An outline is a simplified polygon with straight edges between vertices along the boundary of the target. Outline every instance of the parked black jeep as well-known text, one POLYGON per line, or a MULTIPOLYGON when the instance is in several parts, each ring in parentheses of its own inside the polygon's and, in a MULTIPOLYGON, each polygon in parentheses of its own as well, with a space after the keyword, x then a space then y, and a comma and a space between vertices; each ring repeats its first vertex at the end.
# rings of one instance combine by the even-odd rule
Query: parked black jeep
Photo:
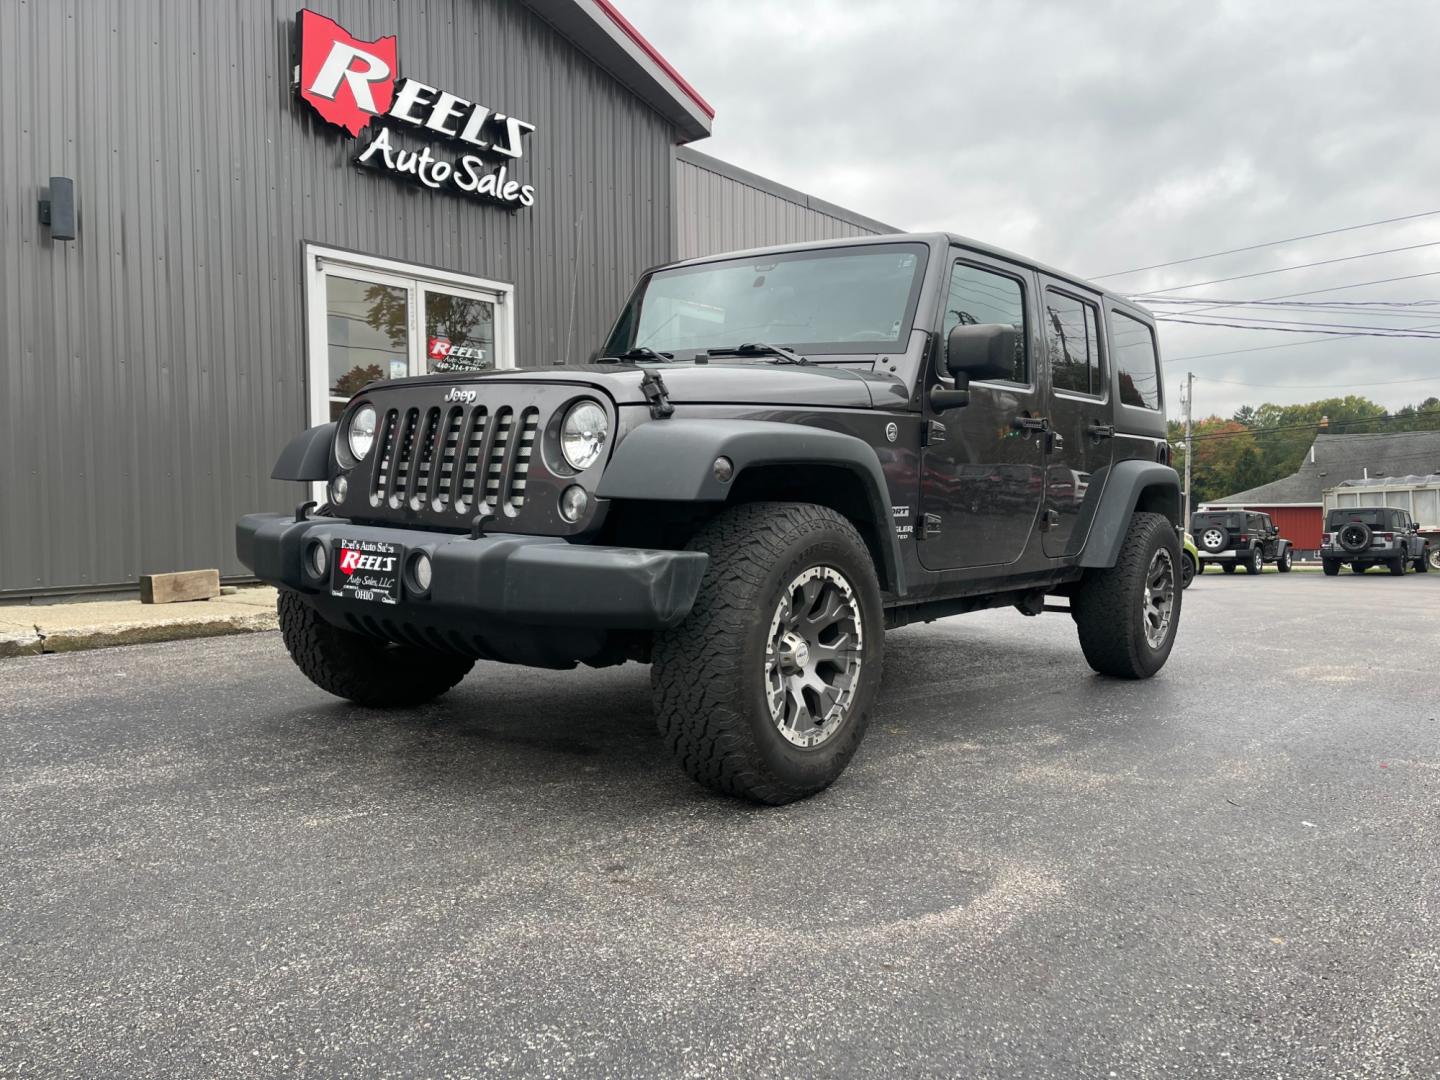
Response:
POLYGON ((950 235, 906 235, 734 253, 660 268, 644 274, 593 363, 376 382, 354 396, 337 421, 300 434, 281 455, 274 477, 326 484, 325 505, 244 517, 237 528, 241 561, 280 588, 283 637, 298 666, 322 689, 368 706, 414 705, 451 689, 479 658, 550 668, 649 661, 657 724, 686 772, 711 788, 775 804, 807 796, 832 783, 858 748, 879 684, 886 629, 986 608, 1069 612, 1091 667, 1121 679, 1153 676, 1170 654, 1181 610, 1178 480, 1169 465, 1154 325, 1145 311, 1082 281, 950 235))
POLYGON ((1385 507, 1355 507, 1329 510, 1320 548, 1324 574, 1336 576, 1343 564, 1348 563, 1354 573, 1362 573, 1374 566, 1385 565, 1392 575, 1401 576, 1411 564, 1419 572, 1429 572, 1428 543, 1408 511, 1385 507))
POLYGON ((1243 568, 1247 574, 1261 574, 1264 563, 1273 563, 1280 573, 1289 573, 1293 566, 1293 547, 1290 541, 1280 537, 1278 529, 1267 514, 1249 511, 1211 511, 1192 514, 1191 529, 1199 555, 1201 573, 1210 565, 1219 565, 1225 573, 1234 573, 1237 568, 1243 568))

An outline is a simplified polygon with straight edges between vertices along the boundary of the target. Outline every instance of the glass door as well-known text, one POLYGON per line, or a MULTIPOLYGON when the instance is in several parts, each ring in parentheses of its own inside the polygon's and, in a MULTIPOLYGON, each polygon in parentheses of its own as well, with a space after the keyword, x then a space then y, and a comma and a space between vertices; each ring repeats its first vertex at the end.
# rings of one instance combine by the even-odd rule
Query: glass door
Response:
POLYGON ((360 388, 372 381, 430 374, 461 374, 514 366, 513 287, 456 273, 312 246, 307 248, 308 394, 311 425, 336 419, 346 403, 360 388))

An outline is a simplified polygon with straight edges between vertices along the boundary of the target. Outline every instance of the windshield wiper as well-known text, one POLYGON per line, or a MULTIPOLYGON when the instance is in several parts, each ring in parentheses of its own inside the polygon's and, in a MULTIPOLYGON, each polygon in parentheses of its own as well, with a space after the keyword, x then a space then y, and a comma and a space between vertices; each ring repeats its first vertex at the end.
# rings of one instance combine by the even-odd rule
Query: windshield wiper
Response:
POLYGON ((809 360, 788 347, 760 342, 744 343, 732 347, 713 348, 706 350, 708 355, 772 356, 776 358, 775 362, 785 364, 810 364, 809 360))
POLYGON ((613 356, 600 356, 596 362, 636 361, 643 360, 673 361, 674 353, 664 352, 658 352, 645 346, 637 346, 624 353, 613 356))

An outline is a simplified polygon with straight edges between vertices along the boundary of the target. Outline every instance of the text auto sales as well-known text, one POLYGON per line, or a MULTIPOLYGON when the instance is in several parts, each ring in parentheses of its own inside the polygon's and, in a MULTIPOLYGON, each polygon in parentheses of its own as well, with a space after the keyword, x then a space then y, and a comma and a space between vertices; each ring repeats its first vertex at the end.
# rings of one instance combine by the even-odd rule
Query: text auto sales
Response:
MULTIPOLYGON (((534 125, 517 118, 493 113, 490 109, 407 77, 397 83, 394 102, 386 117, 516 159, 522 157, 521 137, 536 129, 534 125), (503 141, 488 142, 481 139, 482 130, 491 122, 503 125, 503 141)), ((485 161, 476 154, 465 154, 455 162, 435 155, 429 145, 416 152, 393 146, 390 129, 382 127, 356 159, 358 163, 374 167, 382 167, 399 174, 408 174, 427 187, 437 190, 449 184, 464 193, 485 197, 513 206, 528 207, 535 205, 535 188, 508 177, 505 164, 491 173, 485 161)))
MULTIPOLYGON (((521 137, 536 129, 533 124, 491 110, 407 77, 397 83, 394 102, 386 117, 513 158, 522 157, 521 137), (479 136, 490 121, 504 125, 504 142, 485 142, 479 136)), ((486 162, 476 154, 467 154, 454 162, 436 156, 428 145, 419 151, 399 149, 392 144, 389 129, 381 128, 356 162, 410 175, 431 189, 439 189, 448 183, 465 193, 488 197, 507 204, 530 208, 535 202, 535 188, 507 177, 506 165, 490 173, 486 162)))

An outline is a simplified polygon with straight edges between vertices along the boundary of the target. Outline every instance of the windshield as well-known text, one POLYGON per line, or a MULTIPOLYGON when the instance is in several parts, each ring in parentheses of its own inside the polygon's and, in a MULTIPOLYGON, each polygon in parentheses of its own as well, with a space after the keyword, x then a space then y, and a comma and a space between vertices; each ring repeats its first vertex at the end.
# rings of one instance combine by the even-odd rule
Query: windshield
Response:
POLYGON ((1384 517, 1386 510, 1377 508, 1366 509, 1330 510, 1326 527, 1332 531, 1339 529, 1345 524, 1353 522, 1362 523, 1373 527, 1386 525, 1384 517))
POLYGON ((776 254, 659 271, 649 278, 627 308, 604 352, 613 357, 641 347, 671 354, 733 347, 747 343, 763 343, 828 353, 857 353, 902 348, 911 327, 925 260, 924 244, 888 244, 776 254))

